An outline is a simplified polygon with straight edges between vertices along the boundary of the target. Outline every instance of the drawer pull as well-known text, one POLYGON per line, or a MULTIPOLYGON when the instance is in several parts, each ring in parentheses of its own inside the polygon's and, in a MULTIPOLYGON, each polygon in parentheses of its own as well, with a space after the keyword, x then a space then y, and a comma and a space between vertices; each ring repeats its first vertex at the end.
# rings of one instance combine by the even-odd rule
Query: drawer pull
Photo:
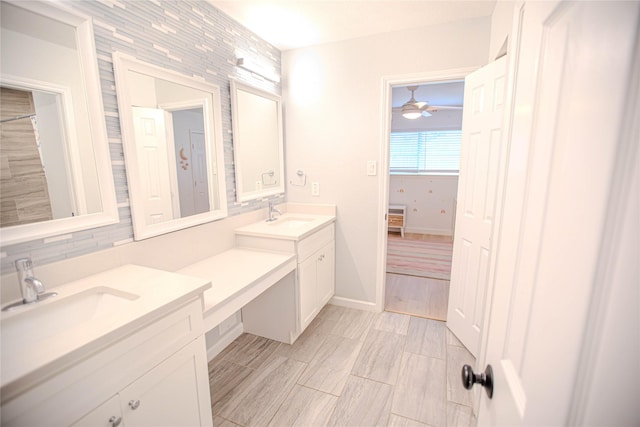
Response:
POLYGON ((128 403, 128 404, 132 410, 136 410, 140 405, 140 400, 130 400, 128 403))
POLYGON ((122 420, 122 417, 111 416, 108 421, 111 425, 111 427, 117 427, 121 424, 122 420))

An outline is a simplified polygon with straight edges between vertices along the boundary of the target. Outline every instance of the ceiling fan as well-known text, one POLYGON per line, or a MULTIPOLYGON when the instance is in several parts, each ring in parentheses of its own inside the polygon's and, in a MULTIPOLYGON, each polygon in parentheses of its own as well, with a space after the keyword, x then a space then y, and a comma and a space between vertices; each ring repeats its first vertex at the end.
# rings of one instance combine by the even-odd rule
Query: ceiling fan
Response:
POLYGON ((427 117, 431 116, 431 112, 436 112, 439 110, 443 110, 447 109, 451 110, 456 109, 462 109, 462 106, 457 105, 453 106, 433 106, 423 101, 416 101, 414 94, 415 90, 417 90, 418 86, 408 86, 407 88, 411 93, 411 97, 400 109, 404 118, 410 119, 416 119, 420 117, 427 117))

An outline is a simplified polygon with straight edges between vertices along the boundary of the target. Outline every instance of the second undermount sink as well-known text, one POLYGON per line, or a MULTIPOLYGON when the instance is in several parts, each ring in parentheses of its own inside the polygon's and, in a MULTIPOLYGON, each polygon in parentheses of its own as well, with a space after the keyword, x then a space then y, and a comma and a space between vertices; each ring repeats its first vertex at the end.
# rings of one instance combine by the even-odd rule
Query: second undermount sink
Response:
POLYGON ((287 217, 279 218, 270 224, 277 227, 288 228, 296 228, 304 226, 308 224, 314 220, 311 218, 287 217))
POLYGON ((0 325, 0 331, 3 347, 10 347, 31 342, 36 342, 50 338, 92 321, 105 318, 105 316, 118 316, 119 310, 124 310, 134 301, 140 297, 138 295, 104 286, 96 286, 72 295, 54 297, 44 302, 29 304, 15 312, 2 318, 0 325))

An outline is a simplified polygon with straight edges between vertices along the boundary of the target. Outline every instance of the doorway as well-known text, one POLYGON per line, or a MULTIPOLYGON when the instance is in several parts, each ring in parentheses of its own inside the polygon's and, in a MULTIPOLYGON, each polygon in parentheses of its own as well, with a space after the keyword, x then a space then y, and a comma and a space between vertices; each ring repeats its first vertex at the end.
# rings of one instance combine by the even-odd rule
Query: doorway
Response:
POLYGON ((459 79, 395 85, 391 86, 391 122, 389 138, 388 201, 386 270, 385 277, 385 310, 438 320, 446 321, 455 218, 462 122, 462 104, 464 96, 464 80, 459 79))

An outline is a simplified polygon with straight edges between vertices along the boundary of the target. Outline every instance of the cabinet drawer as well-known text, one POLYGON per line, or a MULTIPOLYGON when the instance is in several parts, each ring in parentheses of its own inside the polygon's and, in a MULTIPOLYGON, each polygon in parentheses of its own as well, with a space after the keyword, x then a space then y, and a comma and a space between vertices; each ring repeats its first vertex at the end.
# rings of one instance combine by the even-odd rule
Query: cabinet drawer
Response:
POLYGON ((398 227, 402 227, 404 224, 404 216, 402 215, 389 215, 388 218, 388 224, 389 226, 398 227))
POLYGON ((298 242, 297 249, 298 263, 301 263, 315 252, 321 248, 327 243, 334 239, 335 227, 334 223, 329 225, 308 237, 298 242))

